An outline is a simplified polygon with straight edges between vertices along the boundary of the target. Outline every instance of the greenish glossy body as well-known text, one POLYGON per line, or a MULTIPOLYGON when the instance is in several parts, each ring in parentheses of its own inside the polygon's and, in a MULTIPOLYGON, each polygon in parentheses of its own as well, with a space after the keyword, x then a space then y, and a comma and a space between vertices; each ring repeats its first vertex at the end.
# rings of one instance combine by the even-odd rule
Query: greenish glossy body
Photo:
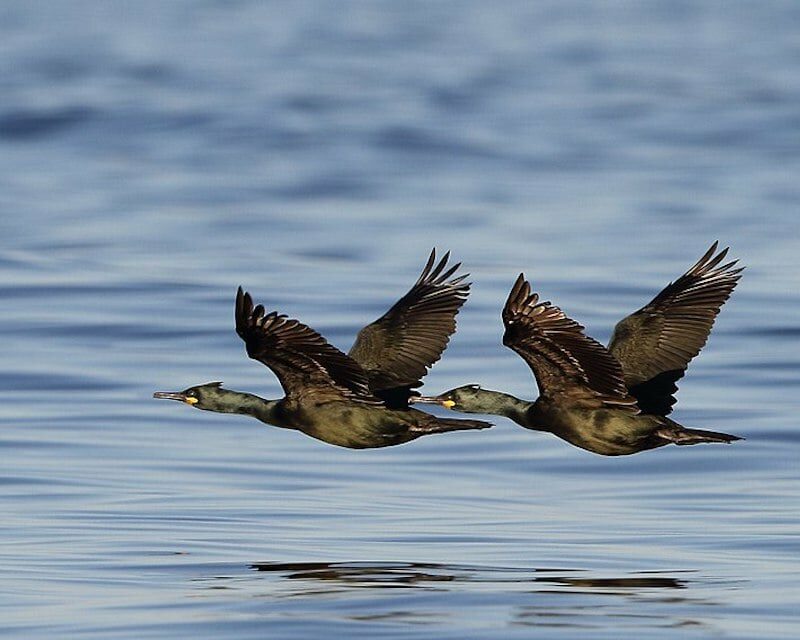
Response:
POLYGON ((667 418, 630 413, 619 409, 573 406, 567 408, 540 398, 529 409, 526 423, 520 425, 530 429, 548 431, 577 447, 599 454, 608 456, 627 455, 669 444, 669 441, 654 436, 656 431, 672 421, 667 418), (548 425, 541 427, 535 425, 548 425))
POLYGON ((572 395, 566 403, 562 397, 557 401, 542 395, 534 402, 522 400, 509 394, 480 388, 476 385, 466 385, 433 397, 418 398, 417 402, 440 404, 457 412, 505 416, 527 429, 551 433, 575 446, 597 454, 609 456, 629 455, 673 443, 683 445, 705 442, 731 442, 740 438, 721 433, 686 428, 667 417, 638 413, 623 408, 603 406, 595 398, 572 395))
POLYGON ((267 400, 253 394, 222 389, 218 382, 190 388, 182 392, 158 392, 155 397, 183 401, 199 409, 215 412, 248 415, 272 426, 300 431, 309 436, 336 446, 357 449, 386 447, 406 443, 424 435, 459 430, 488 428, 491 424, 476 420, 442 419, 412 408, 403 410, 391 410, 381 406, 342 400, 316 401, 312 398, 304 398, 302 403, 285 398, 278 400, 267 400))
POLYGON ((272 422, 259 417, 263 421, 276 426, 296 429, 312 437, 337 446, 360 449, 391 446, 411 441, 425 434, 434 432, 430 415, 414 409, 404 410, 389 410, 345 402, 328 402, 316 404, 306 404, 294 408, 287 406, 286 401, 282 400, 277 403, 275 414, 279 420, 272 422))

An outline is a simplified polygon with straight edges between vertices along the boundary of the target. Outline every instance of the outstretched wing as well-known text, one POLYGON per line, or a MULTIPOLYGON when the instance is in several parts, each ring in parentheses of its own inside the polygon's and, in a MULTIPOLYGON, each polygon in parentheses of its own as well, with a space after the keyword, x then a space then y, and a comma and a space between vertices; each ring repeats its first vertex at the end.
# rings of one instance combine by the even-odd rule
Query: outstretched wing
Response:
POLYGON ((540 302, 538 294, 531 292, 530 285, 521 273, 511 291, 502 313, 505 329, 503 343, 520 355, 533 370, 541 395, 553 397, 566 393, 575 395, 592 396, 606 404, 621 407, 628 406, 632 412, 638 411, 635 400, 627 392, 620 365, 604 346, 586 335, 582 326, 568 317, 557 307, 548 302, 540 302))
POLYGON ((382 404, 370 392, 365 372, 356 362, 330 344, 319 334, 304 324, 276 312, 266 313, 262 305, 254 306, 251 296, 240 288, 237 293, 235 314, 237 334, 245 341, 248 356, 265 364, 276 374, 289 400, 302 401, 306 398, 313 401, 345 399, 368 404, 382 404))
POLYGON ((737 260, 720 265, 728 252, 728 247, 717 253, 718 242, 714 242, 698 262, 674 282, 669 284, 646 305, 617 324, 608 349, 621 363, 627 384, 645 412, 667 415, 675 402, 676 382, 683 376, 688 365, 704 346, 720 309, 731 294, 741 276, 742 268, 735 268, 737 260))
POLYGON ((419 386, 429 367, 439 359, 456 327, 455 317, 468 295, 470 284, 463 282, 467 275, 452 277, 462 264, 448 266, 449 252, 437 263, 434 249, 418 279, 411 289, 380 318, 360 331, 349 355, 365 369, 373 393, 403 388, 407 399, 410 388, 419 386))

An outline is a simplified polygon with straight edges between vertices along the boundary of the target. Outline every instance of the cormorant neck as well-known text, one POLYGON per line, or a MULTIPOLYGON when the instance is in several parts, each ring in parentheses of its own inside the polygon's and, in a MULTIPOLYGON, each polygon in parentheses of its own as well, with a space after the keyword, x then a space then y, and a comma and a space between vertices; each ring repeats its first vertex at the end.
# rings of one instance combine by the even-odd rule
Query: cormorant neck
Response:
POLYGON ((485 389, 480 389, 476 393, 478 404, 481 408, 479 412, 494 415, 500 415, 506 417, 523 426, 527 426, 526 421, 527 411, 533 403, 528 401, 523 400, 509 394, 485 389))
POLYGON ((223 390, 224 394, 213 407, 209 407, 209 410, 226 413, 233 413, 249 415, 267 424, 280 427, 284 426, 281 422, 278 415, 278 405, 281 400, 267 400, 253 394, 228 390, 223 390))

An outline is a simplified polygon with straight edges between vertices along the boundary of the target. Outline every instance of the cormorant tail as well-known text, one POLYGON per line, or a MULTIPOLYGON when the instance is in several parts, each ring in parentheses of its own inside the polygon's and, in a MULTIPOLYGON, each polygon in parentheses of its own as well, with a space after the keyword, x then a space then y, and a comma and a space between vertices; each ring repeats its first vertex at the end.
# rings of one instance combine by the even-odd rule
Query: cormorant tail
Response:
POLYGON ((446 432, 464 430, 477 430, 489 428, 494 424, 487 422, 478 420, 466 419, 442 418, 437 417, 428 424, 415 426, 412 430, 428 434, 442 433, 446 432))
POLYGON ((744 439, 738 436, 718 432, 696 429, 684 428, 686 427, 674 428, 667 427, 657 430, 657 435, 662 438, 677 445, 691 445, 703 443, 729 443, 744 439))

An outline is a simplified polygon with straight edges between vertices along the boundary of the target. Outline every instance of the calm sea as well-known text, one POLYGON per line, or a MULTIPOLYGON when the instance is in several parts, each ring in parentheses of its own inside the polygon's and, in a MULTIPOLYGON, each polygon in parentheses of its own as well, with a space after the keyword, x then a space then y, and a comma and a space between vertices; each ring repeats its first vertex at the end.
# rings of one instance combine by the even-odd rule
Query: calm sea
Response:
POLYGON ((800 9, 798 3, 406 2, 8 2, 0 5, 0 491, 0 633, 18 638, 273 638, 488 639, 796 638, 800 633, 800 425, 797 418, 800 366, 800 9), (625 458, 601 458, 499 419, 491 431, 431 437, 387 450, 348 451, 238 416, 212 414, 152 399, 152 391, 214 381, 272 398, 282 393, 273 374, 246 356, 233 328, 233 300, 240 283, 270 308, 298 317, 347 350, 359 328, 381 314, 413 283, 431 247, 450 249, 472 274, 473 289, 448 352, 426 379, 426 393, 474 382, 533 399, 536 385, 523 361, 502 346, 499 310, 516 275, 524 270, 536 287, 605 342, 614 324, 691 265, 716 238, 749 268, 681 387, 675 417, 684 424, 746 436, 733 446, 670 447, 625 458))

